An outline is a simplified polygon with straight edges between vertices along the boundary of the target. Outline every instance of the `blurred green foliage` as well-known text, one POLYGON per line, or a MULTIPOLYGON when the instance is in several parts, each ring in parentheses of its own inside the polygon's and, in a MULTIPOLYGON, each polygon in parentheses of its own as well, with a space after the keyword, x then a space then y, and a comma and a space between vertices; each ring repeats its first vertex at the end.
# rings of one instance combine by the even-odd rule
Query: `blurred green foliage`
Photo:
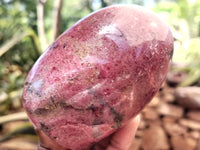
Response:
MULTIPOLYGON (((27 36, 23 38, 8 51, 4 55, 0 57, 0 109, 0 113, 6 113, 7 108, 12 108, 14 103, 11 101, 15 100, 19 101, 21 96, 23 86, 26 74, 32 65, 40 55, 36 49, 33 43, 34 37, 31 38, 27 36), (14 94, 13 91, 17 91, 17 94, 14 94), (5 96, 6 93, 6 96, 2 97, 2 92, 5 96), (6 106, 2 105, 1 104, 6 104, 6 106)), ((36 5, 35 1, 17 0, 1 0, 0 3, 0 47, 11 40, 11 39, 15 38, 16 39, 21 37, 19 36, 27 32, 28 33, 32 32, 33 34, 36 33, 37 26, 36 25, 36 7, 32 7, 36 5)))
MULTIPOLYGON (((24 32, 29 32, 30 28, 32 30, 36 30, 36 26, 35 22, 36 18, 35 13, 36 10, 31 6, 35 5, 34 1, 28 2, 24 0, 24 1, 13 0, 8 2, 4 1, 0 1, 0 45, 2 45, 8 41, 15 36, 19 36, 18 35, 23 33, 24 32)), ((22 67, 23 71, 28 71, 35 60, 37 59, 38 55, 35 51, 32 42, 30 38, 24 38, 18 43, 9 51, 5 54, 1 58, 0 64, 1 68, 5 67, 5 63, 15 64, 20 66, 24 66, 22 67)))
MULTIPOLYGON (((0 0, 0 50, 5 43, 7 43, 13 39, 19 38, 19 41, 0 57, 0 115, 5 109, 14 107, 18 104, 13 104, 13 99, 20 99, 25 78, 32 65, 40 55, 41 47, 38 43, 37 22, 37 0, 30 1, 26 0, 0 0), (2 103, 7 103, 6 108, 2 108, 2 103), (7 95, 2 98, 2 93, 7 95), (24 34, 27 36, 20 36, 24 34), (18 92, 18 94, 14 93, 18 92)), ((175 49, 173 61, 177 63, 185 63, 186 67, 181 69, 189 74, 188 79, 181 85, 190 85, 200 80, 200 74, 199 70, 200 66, 200 53, 199 49, 200 37, 200 0, 175 0, 171 1, 169 0, 161 1, 157 0, 153 10, 157 13, 169 23, 173 32, 175 41, 174 48, 175 49)), ((62 18, 62 33, 80 19, 92 12, 98 9, 109 5, 122 3, 146 5, 144 0, 76 0, 72 1, 63 1, 61 16, 62 18)), ((54 0, 47 0, 45 4, 44 21, 47 40, 51 41, 52 33, 52 13, 54 2, 54 0)))
POLYGON ((163 17, 166 19, 166 20, 170 25, 172 29, 175 41, 174 44, 174 52, 173 61, 176 63, 181 63, 185 65, 185 67, 181 68, 171 68, 174 69, 179 69, 179 71, 183 71, 187 73, 188 75, 187 79, 183 81, 180 85, 181 86, 186 86, 194 84, 199 82, 200 80, 200 50, 199 52, 200 46, 199 47, 200 39, 200 0, 178 0, 177 2, 169 1, 160 2, 155 6, 154 11, 158 13, 163 17))

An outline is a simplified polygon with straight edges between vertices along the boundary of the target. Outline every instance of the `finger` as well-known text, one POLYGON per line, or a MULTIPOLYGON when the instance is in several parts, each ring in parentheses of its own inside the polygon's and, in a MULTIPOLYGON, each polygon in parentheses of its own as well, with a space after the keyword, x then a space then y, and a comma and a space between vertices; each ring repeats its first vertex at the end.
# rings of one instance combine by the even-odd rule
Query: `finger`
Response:
POLYGON ((138 127, 140 119, 139 114, 138 116, 132 119, 122 128, 114 134, 110 142, 110 144, 107 149, 108 150, 128 150, 130 147, 135 136, 136 131, 138 127))
POLYGON ((39 137, 40 141, 38 145, 38 150, 64 150, 64 148, 63 148, 50 138, 46 135, 43 131, 39 130, 36 129, 36 131, 39 137))

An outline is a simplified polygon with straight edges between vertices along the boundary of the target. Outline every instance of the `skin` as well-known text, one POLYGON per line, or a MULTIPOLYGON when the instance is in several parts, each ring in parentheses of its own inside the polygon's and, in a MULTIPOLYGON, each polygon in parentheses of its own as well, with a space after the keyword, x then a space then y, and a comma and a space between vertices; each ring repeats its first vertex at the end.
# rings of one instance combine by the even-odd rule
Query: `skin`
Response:
POLYGON ((95 12, 79 21, 59 37, 43 54, 34 65, 29 74, 26 81, 23 94, 23 105, 30 119, 38 129, 38 133, 41 138, 41 147, 46 147, 50 149, 64 149, 59 146, 73 149, 73 150, 90 148, 90 150, 100 149, 104 145, 104 150, 112 148, 125 150, 130 145, 128 141, 132 141, 132 128, 125 130, 127 127, 120 130, 128 120, 137 115, 152 98, 159 89, 166 76, 169 66, 169 62, 172 56, 173 44, 173 36, 167 24, 155 14, 139 6, 133 5, 116 5, 95 12), (117 133, 100 142, 98 141, 108 136, 117 129, 117 133), (56 141, 60 146, 53 142, 56 141), (45 134, 51 138, 46 137, 45 134))
MULTIPOLYGON (((107 138, 101 141, 97 144, 93 146, 90 150, 129 150, 130 147, 135 137, 135 134, 137 130, 140 120, 140 119, 139 115, 134 118, 131 119, 124 127, 120 129, 115 133, 107 138)), ((38 150, 67 150, 61 147, 52 140, 41 131, 36 129, 37 133, 38 134, 40 139, 40 143, 38 145, 38 150)))

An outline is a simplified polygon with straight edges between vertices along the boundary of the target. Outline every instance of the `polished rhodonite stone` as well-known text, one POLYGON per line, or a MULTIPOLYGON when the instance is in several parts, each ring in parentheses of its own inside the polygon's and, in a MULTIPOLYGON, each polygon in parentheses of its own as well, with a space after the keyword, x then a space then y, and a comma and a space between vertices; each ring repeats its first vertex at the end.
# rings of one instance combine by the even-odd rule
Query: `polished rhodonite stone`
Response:
POLYGON ((31 70, 27 78, 23 94, 23 105, 28 114, 29 118, 37 129, 41 130, 58 144, 67 149, 77 150, 84 149, 109 135, 125 124, 129 119, 139 113, 144 106, 149 102, 160 87, 166 76, 173 49, 173 39, 172 34, 167 24, 163 21, 154 13, 139 6, 133 5, 119 5, 106 8, 96 12, 81 20, 60 36, 44 53, 35 64, 31 70))

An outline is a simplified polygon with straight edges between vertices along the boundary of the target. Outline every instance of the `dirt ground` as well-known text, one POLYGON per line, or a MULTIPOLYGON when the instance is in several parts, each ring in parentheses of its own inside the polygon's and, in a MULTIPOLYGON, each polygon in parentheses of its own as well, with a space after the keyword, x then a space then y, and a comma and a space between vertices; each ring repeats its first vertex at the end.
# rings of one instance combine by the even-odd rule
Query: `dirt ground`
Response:
MULTIPOLYGON (((141 118, 141 121, 134 140, 130 150, 200 150, 200 109, 191 109, 185 108, 177 103, 177 99, 175 95, 175 87, 170 87, 165 83, 160 90, 153 99, 144 109, 140 114, 141 118)), ((32 127, 30 123, 26 119, 21 121, 15 121, 6 123, 0 126, 0 139, 4 138, 4 141, 0 141, 0 150, 37 150, 37 145, 38 139, 34 132, 32 127), (11 133, 10 136, 6 134, 11 133), (15 131, 14 133, 11 131, 15 131)), ((19 110, 23 112, 23 109, 19 110)))

